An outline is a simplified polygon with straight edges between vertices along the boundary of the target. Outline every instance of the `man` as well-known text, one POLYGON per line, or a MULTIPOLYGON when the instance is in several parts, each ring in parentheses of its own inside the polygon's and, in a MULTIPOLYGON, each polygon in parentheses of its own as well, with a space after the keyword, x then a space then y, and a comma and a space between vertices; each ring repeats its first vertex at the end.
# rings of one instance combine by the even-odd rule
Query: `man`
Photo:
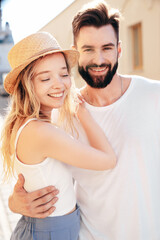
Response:
MULTIPOLYGON (((117 73, 118 63, 118 59, 121 53, 121 46, 119 40, 119 24, 120 14, 102 3, 92 8, 86 9, 78 13, 73 20, 73 31, 75 48, 80 52, 79 67, 79 72, 86 82, 86 86, 80 91, 86 102, 86 106, 93 116, 103 129, 117 154, 118 160, 117 166, 113 170, 101 172, 71 168, 76 184, 77 201, 80 207, 82 220, 80 235, 80 240, 160 240, 160 203, 160 105, 160 83, 155 81, 136 76, 123 76, 117 73)), ((56 195, 58 191, 53 187, 49 187, 33 193, 26 193, 23 187, 24 178, 21 175, 19 180, 15 186, 15 190, 10 198, 9 203, 10 208, 15 212, 34 217, 47 217, 54 209, 53 205, 58 199, 56 195)))

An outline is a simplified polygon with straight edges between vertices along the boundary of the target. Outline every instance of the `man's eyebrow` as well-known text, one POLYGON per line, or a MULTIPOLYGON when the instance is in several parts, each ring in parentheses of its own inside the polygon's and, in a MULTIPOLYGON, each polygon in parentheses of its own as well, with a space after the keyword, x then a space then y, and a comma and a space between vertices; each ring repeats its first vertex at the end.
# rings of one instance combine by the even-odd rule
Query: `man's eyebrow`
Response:
POLYGON ((103 47, 114 47, 116 45, 113 43, 109 43, 102 46, 103 47))
MULTIPOLYGON (((108 43, 106 44, 105 44, 101 47, 114 47, 116 45, 113 43, 108 43)), ((91 48, 91 49, 95 47, 91 45, 84 45, 81 47, 82 49, 91 48)))
POLYGON ((84 49, 89 48, 95 48, 93 46, 89 45, 84 45, 80 48, 84 49))

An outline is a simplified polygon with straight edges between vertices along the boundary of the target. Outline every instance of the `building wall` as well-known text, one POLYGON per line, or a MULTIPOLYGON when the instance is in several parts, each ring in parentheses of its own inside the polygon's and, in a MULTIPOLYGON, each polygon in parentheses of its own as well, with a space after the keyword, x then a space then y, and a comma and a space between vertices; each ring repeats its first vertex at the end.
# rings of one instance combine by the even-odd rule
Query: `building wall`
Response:
MULTIPOLYGON (((105 1, 113 7, 120 9, 124 18, 120 25, 120 38, 122 42, 122 56, 119 61, 119 72, 123 74, 135 74, 144 76, 155 79, 160 79, 160 0, 109 0, 105 1), (131 42, 132 38, 130 30, 130 27, 140 21, 142 25, 142 53, 143 63, 142 68, 138 70, 134 70, 133 67, 132 46, 131 42)), ((39 30, 47 31, 54 35, 57 39, 63 48, 70 48, 72 45, 72 25, 71 27, 72 20, 75 14, 81 9, 84 4, 91 2, 90 0, 76 0, 60 14, 41 29, 39 30)), ((77 87, 81 87, 84 83, 77 74, 77 70, 75 68, 74 72, 74 76, 77 87)))
POLYGON ((2 11, 0 8, 0 86, 3 85, 3 81, 4 77, 11 69, 10 65, 9 65, 7 57, 8 55, 8 53, 12 47, 13 47, 14 43, 11 30, 10 29, 9 24, 7 21, 4 28, 2 26, 2 11))
POLYGON ((2 43, 4 44, 0 44, 0 72, 3 73, 8 73, 11 69, 11 68, 8 62, 7 56, 9 51, 12 47, 12 46, 14 46, 9 43, 2 43))
POLYGON ((123 55, 121 61, 121 72, 131 74, 137 74, 151 78, 160 80, 160 0, 131 0, 127 2, 123 10, 124 21, 121 24, 120 35, 122 42, 123 55), (132 63, 132 50, 130 28, 132 25, 137 23, 142 22, 142 49, 143 65, 142 69, 138 70, 133 70, 132 63))

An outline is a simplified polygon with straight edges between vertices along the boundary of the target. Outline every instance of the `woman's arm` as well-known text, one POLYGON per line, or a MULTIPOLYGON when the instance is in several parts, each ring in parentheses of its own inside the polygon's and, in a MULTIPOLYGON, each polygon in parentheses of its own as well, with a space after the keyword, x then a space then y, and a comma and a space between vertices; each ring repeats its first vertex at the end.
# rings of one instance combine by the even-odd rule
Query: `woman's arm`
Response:
MULTIPOLYGON (((46 157, 50 157, 71 165, 81 168, 97 170, 106 170, 115 167, 116 161, 116 157, 112 149, 109 145, 107 138, 103 147, 99 145, 99 150, 93 147, 86 145, 75 139, 64 131, 52 125, 52 124, 40 121, 32 121, 25 127, 20 135, 17 147, 17 150, 19 159, 24 160, 23 162, 27 164, 34 164, 43 161, 46 157), (106 143, 106 148, 104 147, 106 143)), ((91 141, 94 143, 96 148, 95 140, 91 141)), ((102 134, 103 140, 104 138, 102 133, 99 136, 102 134)))
POLYGON ((78 108, 77 115, 78 118, 86 133, 90 144, 93 147, 109 154, 115 156, 115 154, 112 147, 111 146, 101 127, 98 125, 89 112, 84 106, 84 103, 80 103, 78 108))

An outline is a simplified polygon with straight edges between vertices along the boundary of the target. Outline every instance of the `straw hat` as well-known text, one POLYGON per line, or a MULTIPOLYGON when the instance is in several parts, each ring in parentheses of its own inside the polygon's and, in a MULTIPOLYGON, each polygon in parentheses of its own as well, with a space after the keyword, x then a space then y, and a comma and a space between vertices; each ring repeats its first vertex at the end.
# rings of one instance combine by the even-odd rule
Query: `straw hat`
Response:
POLYGON ((30 35, 19 42, 11 49, 8 55, 8 60, 12 69, 7 75, 4 81, 4 87, 6 91, 10 94, 12 94, 14 89, 15 84, 18 76, 23 69, 32 62, 40 57, 50 54, 58 52, 63 52, 67 60, 67 62, 70 68, 72 68, 77 62, 79 54, 76 50, 62 50, 55 38, 50 34, 47 32, 37 32, 37 33, 30 35))

